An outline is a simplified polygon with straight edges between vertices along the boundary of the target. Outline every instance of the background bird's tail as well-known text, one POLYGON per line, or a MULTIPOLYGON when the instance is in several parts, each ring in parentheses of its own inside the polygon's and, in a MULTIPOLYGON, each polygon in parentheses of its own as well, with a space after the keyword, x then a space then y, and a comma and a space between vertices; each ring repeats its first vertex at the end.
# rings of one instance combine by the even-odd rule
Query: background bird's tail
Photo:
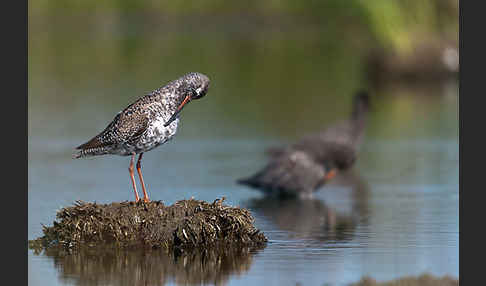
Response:
POLYGON ((254 183, 251 179, 251 177, 249 178, 241 178, 236 180, 236 183, 243 185, 252 185, 254 183))
POLYGON ((236 183, 239 184, 244 185, 257 189, 263 188, 262 184, 260 180, 259 173, 256 174, 249 177, 241 178, 236 180, 236 183))

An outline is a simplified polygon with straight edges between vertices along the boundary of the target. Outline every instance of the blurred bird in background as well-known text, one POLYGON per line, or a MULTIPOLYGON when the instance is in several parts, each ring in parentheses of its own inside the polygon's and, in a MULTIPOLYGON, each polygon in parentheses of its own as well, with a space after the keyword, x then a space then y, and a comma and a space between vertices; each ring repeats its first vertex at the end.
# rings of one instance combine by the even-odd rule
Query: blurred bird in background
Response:
POLYGON ((334 124, 322 132, 304 137, 302 140, 289 146, 270 148, 267 152, 271 161, 261 170, 249 177, 237 180, 237 183, 249 186, 262 191, 267 195, 286 196, 296 196, 302 198, 310 198, 323 184, 335 177, 337 173, 352 167, 356 160, 358 150, 363 138, 367 115, 369 110, 370 98, 366 91, 361 90, 354 95, 352 110, 350 118, 334 124))

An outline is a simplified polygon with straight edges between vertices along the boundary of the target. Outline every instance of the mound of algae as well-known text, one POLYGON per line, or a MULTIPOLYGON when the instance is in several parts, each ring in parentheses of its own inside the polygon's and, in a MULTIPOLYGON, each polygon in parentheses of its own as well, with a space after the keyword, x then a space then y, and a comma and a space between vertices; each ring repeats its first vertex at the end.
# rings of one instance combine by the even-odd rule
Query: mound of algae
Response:
POLYGON ((356 283, 351 284, 348 286, 417 286, 458 286, 459 282, 457 278, 454 278, 450 276, 446 276, 438 277, 428 273, 425 273, 419 276, 406 276, 392 280, 383 282, 378 282, 374 279, 368 276, 364 277, 356 283))
POLYGON ((103 244, 110 244, 122 248, 138 247, 163 248, 168 250, 206 247, 217 244, 224 244, 250 246, 262 246, 268 239, 253 224, 254 220, 249 211, 243 208, 227 206, 223 204, 224 198, 216 200, 212 203, 192 199, 179 201, 170 206, 165 206, 161 201, 143 202, 116 202, 109 204, 86 203, 78 200, 74 206, 63 208, 57 212, 57 218, 52 227, 43 226, 43 236, 29 242, 29 248, 38 251, 52 247, 62 247, 71 249, 83 246, 95 246, 103 244))

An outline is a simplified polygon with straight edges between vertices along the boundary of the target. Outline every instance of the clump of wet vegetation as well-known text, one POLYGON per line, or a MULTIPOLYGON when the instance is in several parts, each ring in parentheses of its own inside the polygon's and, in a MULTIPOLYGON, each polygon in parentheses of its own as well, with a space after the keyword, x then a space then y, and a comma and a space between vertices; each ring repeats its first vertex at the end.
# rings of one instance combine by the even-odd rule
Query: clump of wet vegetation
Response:
POLYGON ((439 277, 426 273, 419 276, 407 276, 389 281, 382 282, 378 282, 374 279, 370 277, 364 277, 356 283, 351 284, 348 286, 413 286, 417 285, 424 286, 455 286, 459 285, 459 280, 448 276, 439 277))
POLYGON ((110 244, 118 248, 146 247, 151 248, 164 248, 170 250, 213 246, 217 244, 226 244, 248 246, 263 246, 268 239, 253 225, 254 219, 248 210, 240 207, 231 207, 223 204, 224 198, 211 203, 192 199, 179 201, 170 206, 165 206, 162 201, 142 202, 116 202, 109 204, 86 203, 78 200, 74 206, 63 208, 57 212, 57 218, 51 227, 43 227, 43 236, 29 242, 29 247, 37 252, 53 247, 61 247, 67 249, 77 248, 81 246, 94 246, 102 244, 110 244))

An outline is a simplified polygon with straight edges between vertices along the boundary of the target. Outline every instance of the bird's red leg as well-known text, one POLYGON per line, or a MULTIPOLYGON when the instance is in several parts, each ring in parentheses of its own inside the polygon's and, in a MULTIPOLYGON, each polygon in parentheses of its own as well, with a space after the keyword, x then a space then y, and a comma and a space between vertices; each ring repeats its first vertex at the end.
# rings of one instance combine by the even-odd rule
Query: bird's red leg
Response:
POLYGON ((129 169, 130 176, 134 191, 135 195, 135 202, 138 202, 140 199, 138 195, 137 189, 136 188, 136 184, 134 176, 134 163, 135 153, 133 153, 131 159, 129 169))
POLYGON ((137 170, 141 183, 144 196, 143 200, 145 201, 143 202, 148 202, 151 200, 149 200, 147 192, 145 186, 141 171, 141 161, 143 153, 140 153, 137 163, 137 170))

